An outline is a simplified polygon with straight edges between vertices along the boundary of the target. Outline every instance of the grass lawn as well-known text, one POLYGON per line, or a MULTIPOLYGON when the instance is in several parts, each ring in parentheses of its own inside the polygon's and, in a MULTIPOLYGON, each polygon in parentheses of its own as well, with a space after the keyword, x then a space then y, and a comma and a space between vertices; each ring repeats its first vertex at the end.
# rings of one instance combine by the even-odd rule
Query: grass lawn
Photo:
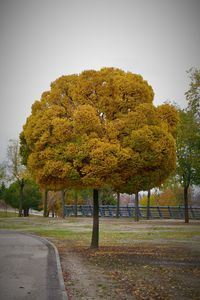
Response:
POLYGON ((0 218, 5 218, 16 217, 18 214, 18 212, 14 212, 4 211, 0 211, 0 218))
POLYGON ((67 291, 68 291, 69 300, 90 299, 139 299, 200 299, 200 287, 199 283, 200 273, 200 221, 191 221, 189 225, 184 224, 182 220, 157 220, 141 221, 136 223, 131 219, 120 219, 100 218, 100 247, 99 251, 93 251, 89 249, 91 240, 92 218, 66 218, 65 220, 52 218, 34 217, 23 218, 13 217, 9 214, 9 218, 0 213, 0 229, 9 229, 31 233, 45 237, 52 241, 57 247, 60 255, 62 268, 67 291))

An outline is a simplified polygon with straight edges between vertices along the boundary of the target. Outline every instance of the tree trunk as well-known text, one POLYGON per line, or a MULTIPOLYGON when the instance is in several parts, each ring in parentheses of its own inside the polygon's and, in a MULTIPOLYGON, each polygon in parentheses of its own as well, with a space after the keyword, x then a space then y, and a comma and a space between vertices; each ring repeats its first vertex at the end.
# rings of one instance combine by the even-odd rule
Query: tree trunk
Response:
POLYGON ((93 228, 92 235, 91 248, 94 249, 98 249, 99 245, 99 200, 98 198, 99 194, 98 190, 94 189, 93 192, 93 228))
POLYGON ((47 205, 48 203, 48 190, 46 189, 45 188, 44 193, 43 208, 44 209, 43 214, 44 217, 48 217, 47 205))
POLYGON ((77 207, 78 203, 78 193, 75 189, 74 199, 75 211, 75 217, 79 216, 78 215, 77 207))
POLYGON ((5 205, 6 215, 7 217, 7 203, 5 201, 5 205))
POLYGON ((139 212, 138 201, 139 203, 138 198, 138 191, 135 195, 135 221, 138 222, 139 220, 139 212))
POLYGON ((65 195, 66 191, 64 190, 61 191, 62 197, 61 195, 62 207, 62 217, 64 220, 65 216, 65 195))
POLYGON ((24 192, 23 194, 24 190, 24 180, 23 178, 19 184, 20 186, 20 190, 19 205, 19 215, 17 216, 22 217, 23 215, 23 202, 24 192))
POLYGON ((120 202, 120 194, 121 193, 117 192, 117 204, 116 217, 119 218, 120 202))
POLYGON ((150 198, 151 194, 150 190, 148 190, 147 201, 147 214, 146 217, 148 221, 150 218, 150 198))
POLYGON ((29 215, 29 208, 25 208, 24 211, 23 215, 25 216, 23 217, 28 217, 29 215))
POLYGON ((185 223, 189 223, 189 217, 188 202, 188 190, 189 186, 184 186, 184 206, 185 210, 184 208, 185 212, 185 223))

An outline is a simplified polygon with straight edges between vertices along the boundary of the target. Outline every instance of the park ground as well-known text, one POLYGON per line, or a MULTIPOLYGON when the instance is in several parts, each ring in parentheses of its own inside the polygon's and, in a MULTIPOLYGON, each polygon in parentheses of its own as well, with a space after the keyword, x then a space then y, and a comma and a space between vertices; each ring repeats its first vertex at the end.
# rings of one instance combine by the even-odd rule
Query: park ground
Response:
POLYGON ((52 218, 35 217, 21 218, 15 217, 11 214, 0 213, 0 229, 9 229, 36 234, 45 237, 55 244, 59 252, 62 266, 63 275, 69 300, 79 300, 83 299, 90 300, 103 300, 148 299, 185 300, 200 299, 200 221, 192 221, 187 225, 183 223, 183 220, 154 220, 135 222, 131 219, 116 219, 104 218, 100 219, 100 247, 98 251, 91 250, 90 245, 92 225, 92 218, 66 218, 65 220, 52 218))

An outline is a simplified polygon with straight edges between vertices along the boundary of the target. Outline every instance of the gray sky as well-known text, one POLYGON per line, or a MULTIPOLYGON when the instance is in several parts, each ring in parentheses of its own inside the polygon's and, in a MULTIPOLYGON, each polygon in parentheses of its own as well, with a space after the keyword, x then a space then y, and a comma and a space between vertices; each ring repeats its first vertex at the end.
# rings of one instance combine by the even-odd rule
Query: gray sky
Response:
POLYGON ((167 100, 175 101, 184 108, 186 104, 184 94, 188 88, 189 80, 186 71, 192 67, 200 68, 200 0, 194 0, 53 0, 0 0, 0 39, 1 43, 0 54, 0 162, 5 158, 8 140, 18 138, 23 125, 31 111, 31 105, 35 100, 40 98, 42 92, 49 89, 50 83, 60 76, 65 74, 78 73, 86 69, 99 69, 106 66, 119 67, 126 71, 141 74, 153 87, 155 94, 154 104, 158 105, 167 100))

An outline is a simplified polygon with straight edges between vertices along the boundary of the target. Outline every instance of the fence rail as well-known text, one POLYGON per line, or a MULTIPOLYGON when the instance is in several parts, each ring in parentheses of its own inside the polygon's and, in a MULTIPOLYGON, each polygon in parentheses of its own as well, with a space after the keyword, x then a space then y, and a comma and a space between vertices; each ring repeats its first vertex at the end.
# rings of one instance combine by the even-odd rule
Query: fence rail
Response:
MULTIPOLYGON (((184 219, 184 206, 151 206, 149 210, 149 219, 184 219)), ((77 207, 73 205, 65 205, 65 216, 75 216, 77 211, 77 216, 85 216, 89 217, 93 215, 93 205, 78 205, 77 207)), ((117 207, 109 205, 103 205, 99 207, 99 217, 116 217, 117 211, 117 207)), ((119 217, 135 217, 135 207, 127 206, 121 206, 119 210, 119 217)), ((200 207, 193 207, 189 206, 189 218, 192 219, 200 220, 200 207)), ((139 219, 147 219, 147 206, 139 206, 139 219)))

